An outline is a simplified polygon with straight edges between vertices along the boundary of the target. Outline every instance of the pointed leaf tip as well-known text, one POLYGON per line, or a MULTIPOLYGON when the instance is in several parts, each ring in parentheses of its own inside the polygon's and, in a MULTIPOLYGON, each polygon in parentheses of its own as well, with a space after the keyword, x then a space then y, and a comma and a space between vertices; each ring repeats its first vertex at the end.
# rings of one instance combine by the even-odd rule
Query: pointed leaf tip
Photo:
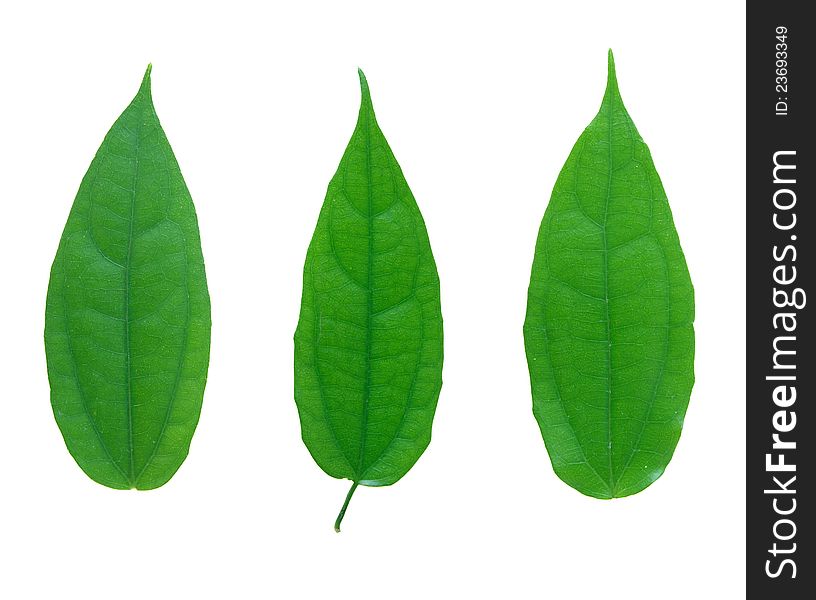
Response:
POLYGON ((364 102, 366 101, 371 102, 370 91, 366 77, 362 69, 358 68, 358 74, 360 82, 362 98, 364 102))
POLYGON ((615 63, 611 47, 608 51, 608 78, 607 82, 606 95, 615 94, 619 95, 619 92, 616 74, 615 63))
POLYGON ((151 81, 152 63, 149 63, 146 69, 139 91, 141 92, 145 92, 150 95, 151 89, 151 81))

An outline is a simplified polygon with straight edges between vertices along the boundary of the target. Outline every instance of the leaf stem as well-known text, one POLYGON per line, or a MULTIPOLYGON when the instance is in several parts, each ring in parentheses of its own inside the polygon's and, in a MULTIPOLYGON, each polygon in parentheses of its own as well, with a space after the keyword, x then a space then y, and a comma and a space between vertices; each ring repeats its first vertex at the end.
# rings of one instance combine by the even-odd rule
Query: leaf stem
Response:
POLYGON ((345 499, 345 501, 339 513, 334 526, 336 532, 340 533, 340 526, 342 521, 344 517, 350 501, 359 483, 355 481, 351 487, 345 499))

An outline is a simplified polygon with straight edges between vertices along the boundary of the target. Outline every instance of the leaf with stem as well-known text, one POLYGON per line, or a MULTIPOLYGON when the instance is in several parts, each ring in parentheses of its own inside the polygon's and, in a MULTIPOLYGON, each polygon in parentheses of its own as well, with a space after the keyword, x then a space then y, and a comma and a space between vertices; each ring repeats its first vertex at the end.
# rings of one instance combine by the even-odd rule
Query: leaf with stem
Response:
POLYGON ((300 416, 303 441, 319 466, 330 476, 353 481, 335 525, 338 532, 350 500, 358 486, 384 486, 393 484, 409 471, 430 442, 432 423, 440 389, 443 355, 439 281, 423 218, 398 164, 376 121, 366 78, 359 72, 362 96, 357 125, 328 189, 305 260, 301 309, 295 337, 295 398, 300 416))

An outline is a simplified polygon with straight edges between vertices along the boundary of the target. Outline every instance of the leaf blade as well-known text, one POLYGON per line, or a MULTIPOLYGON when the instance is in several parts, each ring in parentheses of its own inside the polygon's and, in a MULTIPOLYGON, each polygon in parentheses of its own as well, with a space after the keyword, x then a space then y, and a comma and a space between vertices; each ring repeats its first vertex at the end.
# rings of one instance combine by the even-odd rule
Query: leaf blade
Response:
POLYGON ((524 334, 533 395, 534 412, 556 473, 562 480, 584 494, 600 498, 621 497, 639 492, 659 477, 670 460, 678 440, 693 383, 693 289, 663 187, 648 151, 621 100, 611 50, 607 87, 599 114, 580 136, 558 178, 539 232, 530 284, 524 334))
POLYGON ((46 304, 45 343, 53 412, 69 451, 82 469, 96 482, 118 489, 151 489, 165 484, 184 461, 199 416, 209 357, 210 308, 195 209, 176 161, 153 108, 149 65, 137 95, 107 133, 79 188, 53 263, 46 304))
POLYGON ((367 486, 390 485, 402 478, 429 444, 433 417, 441 385, 442 331, 438 276, 422 216, 398 164, 377 123, 367 82, 360 70, 361 104, 355 129, 328 190, 305 261, 301 312, 295 336, 295 394, 304 442, 318 465, 329 475, 367 486))

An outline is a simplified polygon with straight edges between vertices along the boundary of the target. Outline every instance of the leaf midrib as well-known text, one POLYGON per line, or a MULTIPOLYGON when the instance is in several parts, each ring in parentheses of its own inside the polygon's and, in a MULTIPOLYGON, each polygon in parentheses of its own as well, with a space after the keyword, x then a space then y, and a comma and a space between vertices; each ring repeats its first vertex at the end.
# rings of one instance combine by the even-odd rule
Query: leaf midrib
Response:
POLYGON ((373 285, 372 281, 373 267, 374 238, 373 223, 373 201, 372 186, 370 118, 369 107, 365 106, 363 111, 364 117, 366 173, 367 193, 367 223, 368 241, 366 291, 367 296, 366 329, 366 360, 363 397, 363 406, 361 420, 361 435, 360 448, 355 483, 359 481, 363 474, 363 470, 367 437, 368 410, 371 392, 371 361, 372 339, 373 301, 373 285))
POLYGON ((607 102, 608 138, 608 170, 607 187, 601 231, 602 235, 603 255, 603 273, 604 301, 606 336, 607 340, 606 349, 607 383, 606 389, 607 401, 607 457, 609 476, 609 484, 610 493, 614 495, 613 490, 615 486, 612 455, 612 386, 611 329, 609 306, 608 261, 608 249, 607 232, 608 210, 612 184, 613 174, 612 131, 612 120, 613 116, 612 103, 614 93, 611 89, 607 102))
MULTIPOLYGON (((647 412, 639 430, 637 438, 627 458, 616 479, 613 468, 612 437, 612 403, 611 392, 612 388, 611 341, 611 321, 609 311, 608 265, 608 248, 606 233, 608 206, 611 194, 611 186, 613 175, 612 131, 613 101, 616 89, 612 89, 607 105, 609 156, 609 171, 602 230, 603 254, 603 267, 607 338, 607 422, 609 478, 609 489, 611 497, 618 497, 621 491, 631 489, 631 485, 624 488, 618 487, 630 465, 639 446, 649 418, 653 410, 659 386, 663 378, 668 352, 669 343, 667 330, 661 367, 650 395, 647 412)), ((663 264, 667 265, 664 249, 658 241, 657 245, 664 258, 663 264)), ((650 209, 655 196, 649 179, 650 191, 650 209)), ((667 314, 671 312, 671 298, 667 295, 667 314)), ((652 218, 650 211, 650 231, 642 237, 655 235, 651 230, 652 218)), ((630 119, 627 113, 627 127, 631 126, 630 119)))
POLYGON ((125 371, 126 385, 126 398, 129 460, 128 479, 131 486, 135 485, 134 476, 135 468, 134 461, 132 384, 131 365, 130 296, 131 271, 133 248, 133 239, 137 188, 139 177, 139 156, 141 145, 141 137, 144 124, 144 107, 142 106, 139 111, 138 126, 135 132, 134 171, 131 196, 128 238, 128 244, 124 267, 125 286, 124 325, 124 339, 126 367, 125 371))

